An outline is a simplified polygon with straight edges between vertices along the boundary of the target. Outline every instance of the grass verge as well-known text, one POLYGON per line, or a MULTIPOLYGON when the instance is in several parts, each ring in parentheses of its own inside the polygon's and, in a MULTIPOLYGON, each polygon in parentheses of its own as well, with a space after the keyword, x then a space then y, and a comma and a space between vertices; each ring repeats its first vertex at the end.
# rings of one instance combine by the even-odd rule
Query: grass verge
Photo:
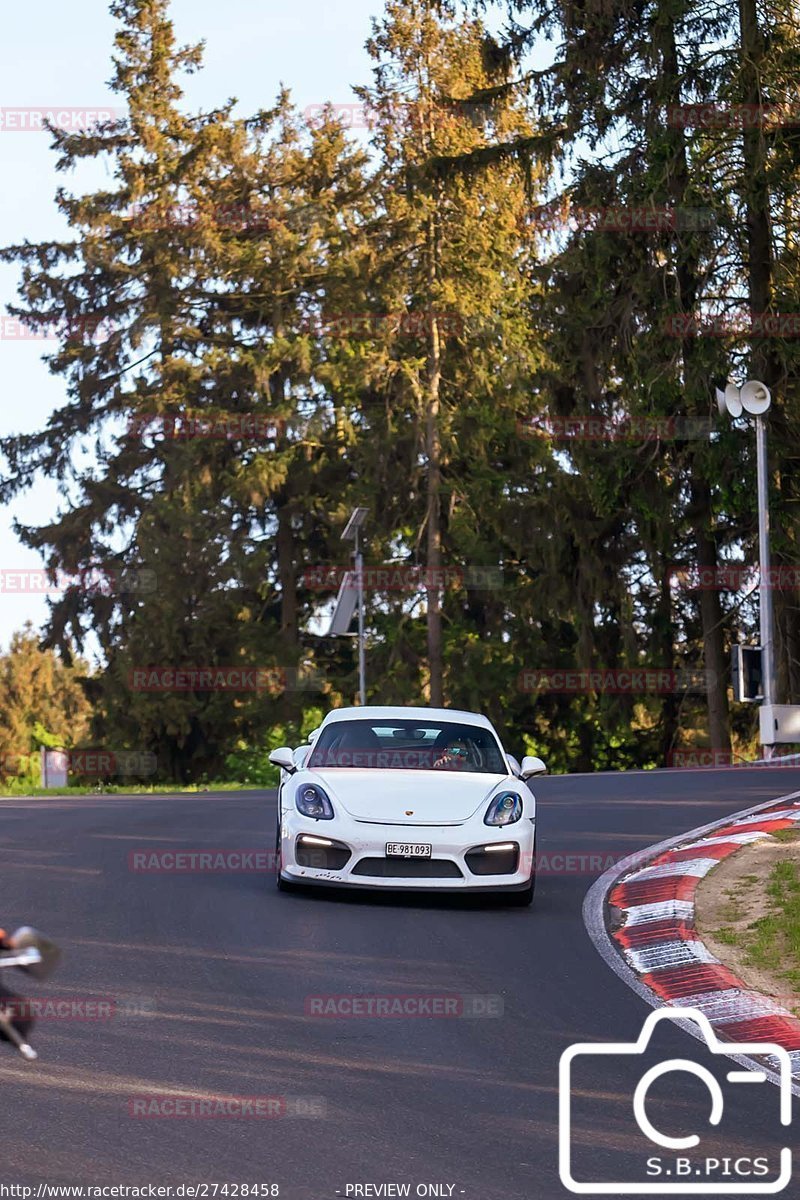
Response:
MULTIPOLYGON (((739 961, 745 966, 768 974, 775 980, 785 981, 793 993, 800 993, 800 853, 782 857, 771 864, 766 874, 752 873, 739 875, 734 886, 724 888, 715 916, 721 924, 709 931, 719 945, 735 948, 739 961)), ((800 851, 799 834, 794 830, 783 830, 774 835, 776 843, 795 843, 794 851, 800 851)))
POLYGON ((99 786, 95 785, 72 785, 62 788, 43 788, 25 784, 19 784, 0 787, 0 799, 17 797, 42 798, 61 796, 110 795, 122 795, 141 794, 145 795, 168 794, 184 794, 246 790, 263 790, 262 786, 237 782, 212 782, 182 786, 178 784, 126 785, 120 784, 99 786))

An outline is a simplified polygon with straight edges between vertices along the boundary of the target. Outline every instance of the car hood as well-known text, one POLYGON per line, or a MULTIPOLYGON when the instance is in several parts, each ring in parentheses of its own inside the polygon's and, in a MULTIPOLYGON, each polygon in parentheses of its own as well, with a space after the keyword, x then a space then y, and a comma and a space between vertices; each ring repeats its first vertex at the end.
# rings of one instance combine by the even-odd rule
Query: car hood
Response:
POLYGON ((326 791, 335 807, 339 805, 353 818, 362 821, 391 824, 430 825, 456 824, 465 821, 486 804, 497 787, 504 783, 518 791, 521 785, 513 777, 500 774, 459 773, 428 770, 390 770, 338 768, 322 769, 302 772, 299 782, 318 782, 326 791))

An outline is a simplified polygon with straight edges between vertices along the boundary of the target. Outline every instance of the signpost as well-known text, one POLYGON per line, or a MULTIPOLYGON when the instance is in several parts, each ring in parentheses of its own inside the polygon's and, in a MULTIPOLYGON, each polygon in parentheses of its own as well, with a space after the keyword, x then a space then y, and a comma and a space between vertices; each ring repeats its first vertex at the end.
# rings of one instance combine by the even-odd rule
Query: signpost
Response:
POLYGON ((762 647, 735 645, 731 651, 731 668, 734 699, 740 702, 753 702, 763 700, 762 671, 762 647))
POLYGON ((366 704, 364 607, 363 580, 363 558, 361 553, 359 533, 370 509, 363 507, 355 507, 341 535, 342 540, 352 540, 354 544, 354 559, 355 571, 346 573, 340 588, 330 626, 329 635, 346 635, 356 606, 358 610, 358 659, 359 681, 359 702, 362 707, 366 704))
POLYGON ((54 750, 41 746, 40 751, 40 757, 42 788, 65 788, 68 784, 68 755, 62 750, 54 750))
POLYGON ((773 612, 770 568, 767 444, 764 417, 771 404, 771 391, 762 381, 750 380, 741 387, 729 382, 724 390, 715 389, 720 414, 728 413, 734 419, 746 414, 754 417, 757 457, 757 488, 759 536, 760 664, 759 695, 751 695, 755 668, 751 658, 757 648, 734 647, 734 696, 741 700, 761 699, 760 718, 760 736, 765 758, 770 760, 775 743, 800 741, 800 706, 775 705, 774 696, 773 612))

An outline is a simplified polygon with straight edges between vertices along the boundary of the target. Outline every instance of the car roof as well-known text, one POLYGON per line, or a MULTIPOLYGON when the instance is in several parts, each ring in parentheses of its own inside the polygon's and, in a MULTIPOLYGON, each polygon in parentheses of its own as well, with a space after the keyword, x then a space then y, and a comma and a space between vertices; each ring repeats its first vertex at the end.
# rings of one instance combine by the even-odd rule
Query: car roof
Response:
POLYGON ((403 706, 353 706, 333 710, 323 719, 322 726, 345 720, 377 720, 396 719, 451 721, 458 720, 488 729, 495 733, 492 723, 482 714, 461 710, 442 708, 403 706))

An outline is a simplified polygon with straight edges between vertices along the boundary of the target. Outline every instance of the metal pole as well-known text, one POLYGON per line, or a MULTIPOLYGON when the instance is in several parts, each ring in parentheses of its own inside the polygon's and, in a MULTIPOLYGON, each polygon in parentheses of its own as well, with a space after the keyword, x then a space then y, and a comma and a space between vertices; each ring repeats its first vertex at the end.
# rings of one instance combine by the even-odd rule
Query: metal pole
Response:
POLYGON ((363 561, 363 557, 360 550, 359 529, 355 530, 355 561, 357 576, 358 598, 358 651, 359 673, 359 698, 361 707, 366 705, 365 654, 364 625, 363 561))
MULTIPOLYGON (((760 637, 762 650, 763 701, 767 705, 772 704, 774 699, 773 631, 772 595, 769 576, 770 571, 768 484, 766 426, 762 417, 758 414, 755 418, 757 451, 757 493, 758 497, 760 596, 760 637)), ((764 750, 767 756, 771 753, 771 747, 764 750)))

